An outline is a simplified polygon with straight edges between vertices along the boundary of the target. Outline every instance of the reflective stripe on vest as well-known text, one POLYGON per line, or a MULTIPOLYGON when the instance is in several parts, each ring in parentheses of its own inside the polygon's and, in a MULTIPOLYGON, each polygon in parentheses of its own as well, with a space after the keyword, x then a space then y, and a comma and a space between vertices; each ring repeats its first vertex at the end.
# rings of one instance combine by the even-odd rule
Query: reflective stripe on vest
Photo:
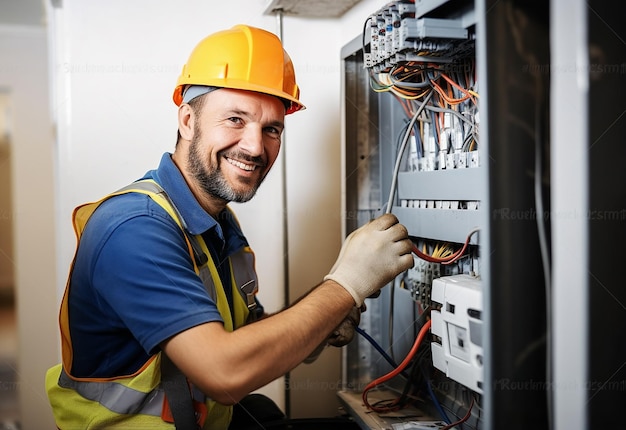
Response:
MULTIPOLYGON (((81 424, 85 428, 84 422, 94 423, 87 428, 114 428, 112 422, 131 424, 134 419, 143 424, 152 415, 155 426, 162 426, 161 413, 164 393, 160 386, 159 353, 151 358, 138 373, 114 378, 74 378, 63 369, 71 369, 73 355, 69 327, 68 299, 71 275, 70 271, 59 315, 61 330, 63 365, 49 369, 46 381, 46 387, 57 423, 58 428, 72 427, 81 424), (94 403, 85 410, 85 400, 76 399, 80 412, 73 410, 72 398, 75 394, 94 403), (98 422, 98 407, 107 408, 102 413, 102 421, 98 422), (142 387, 145 391, 134 389, 133 384, 142 387), (121 415, 117 418, 111 418, 111 413, 121 415)), ((223 285, 214 262, 202 237, 188 234, 182 217, 162 188, 152 180, 144 180, 129 185, 96 202, 82 205, 74 209, 73 222, 78 241, 88 220, 100 204, 110 197, 131 192, 146 194, 164 209, 182 229, 195 270, 213 299, 224 322, 224 328, 229 331, 245 324, 251 309, 257 304, 254 299, 257 289, 257 280, 254 268, 254 255, 250 247, 245 247, 230 257, 231 285, 233 292, 233 315, 227 299, 223 285)), ((208 414, 205 428, 226 429, 229 424, 233 407, 221 405, 207 399, 208 414)), ((194 398, 203 395, 194 389, 194 398)))
POLYGON ((149 393, 145 393, 131 388, 116 382, 88 382, 72 380, 62 368, 58 383, 60 387, 74 390, 79 393, 82 397, 99 403, 111 411, 120 414, 143 414, 148 415, 161 416, 164 398, 164 393, 162 389, 156 388, 149 393))

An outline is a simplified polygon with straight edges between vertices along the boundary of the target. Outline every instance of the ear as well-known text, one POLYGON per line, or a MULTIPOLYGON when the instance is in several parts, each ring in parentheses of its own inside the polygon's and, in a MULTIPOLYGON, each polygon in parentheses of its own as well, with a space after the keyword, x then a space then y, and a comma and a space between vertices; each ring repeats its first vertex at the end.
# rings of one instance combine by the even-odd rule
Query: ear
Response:
POLYGON ((193 139, 194 133, 194 126, 195 116, 191 108, 188 104, 184 103, 185 104, 181 104, 178 110, 178 124, 179 132, 182 138, 189 141, 193 139))

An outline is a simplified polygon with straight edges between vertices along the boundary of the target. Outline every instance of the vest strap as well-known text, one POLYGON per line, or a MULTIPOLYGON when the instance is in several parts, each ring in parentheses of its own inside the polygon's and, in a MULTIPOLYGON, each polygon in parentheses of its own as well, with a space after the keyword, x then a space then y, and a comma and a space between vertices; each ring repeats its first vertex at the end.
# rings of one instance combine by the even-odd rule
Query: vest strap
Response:
POLYGON ((161 353, 161 382, 177 430, 200 430, 193 405, 193 401, 190 387, 185 376, 168 357, 165 353, 161 353))
MULTIPOLYGON (((195 260, 199 271, 199 276, 205 286, 210 297, 215 301, 217 300, 217 295, 210 271, 207 264, 209 258, 203 250, 195 235, 189 233, 184 219, 171 199, 159 184, 154 181, 148 180, 141 180, 130 184, 120 189, 115 193, 120 193, 129 190, 135 190, 139 189, 157 194, 167 201, 175 213, 183 228, 182 229, 184 234, 193 248, 195 260)), ((249 309, 253 309, 257 306, 254 300, 254 293, 256 293, 256 289, 249 286, 245 289, 241 288, 240 293, 243 297, 249 309)))

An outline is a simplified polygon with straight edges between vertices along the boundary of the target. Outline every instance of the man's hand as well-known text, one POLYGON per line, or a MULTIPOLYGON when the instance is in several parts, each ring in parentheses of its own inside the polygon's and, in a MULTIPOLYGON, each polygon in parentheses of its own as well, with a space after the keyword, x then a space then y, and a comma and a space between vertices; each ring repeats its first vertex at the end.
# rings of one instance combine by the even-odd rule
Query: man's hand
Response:
POLYGON ((365 311, 365 304, 360 307, 353 307, 350 313, 335 330, 331 334, 327 340, 327 343, 332 346, 341 347, 351 342, 354 337, 356 329, 360 322, 361 312, 365 311))
POLYGON ((323 280, 333 280, 344 288, 352 295, 357 307, 361 306, 365 298, 375 295, 380 289, 390 282, 399 274, 413 266, 412 243, 408 237, 407 229, 401 224, 393 214, 385 214, 354 231, 345 240, 337 260, 329 274, 325 276, 323 280))
POLYGON ((331 333, 329 337, 312 352, 304 361, 304 363, 309 364, 317 360, 326 346, 342 347, 351 342, 354 337, 356 329, 360 322, 361 313, 366 310, 365 304, 360 307, 353 307, 351 311, 338 327, 331 333))

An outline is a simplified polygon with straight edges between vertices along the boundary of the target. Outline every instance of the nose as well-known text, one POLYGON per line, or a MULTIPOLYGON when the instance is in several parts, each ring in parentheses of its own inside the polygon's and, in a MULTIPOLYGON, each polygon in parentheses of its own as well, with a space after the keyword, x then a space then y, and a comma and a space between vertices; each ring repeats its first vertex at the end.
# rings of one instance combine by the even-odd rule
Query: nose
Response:
POLYGON ((240 147, 253 157, 263 155, 264 151, 265 152, 263 136, 263 130, 260 126, 253 124, 248 124, 245 128, 240 140, 239 145, 240 147))

